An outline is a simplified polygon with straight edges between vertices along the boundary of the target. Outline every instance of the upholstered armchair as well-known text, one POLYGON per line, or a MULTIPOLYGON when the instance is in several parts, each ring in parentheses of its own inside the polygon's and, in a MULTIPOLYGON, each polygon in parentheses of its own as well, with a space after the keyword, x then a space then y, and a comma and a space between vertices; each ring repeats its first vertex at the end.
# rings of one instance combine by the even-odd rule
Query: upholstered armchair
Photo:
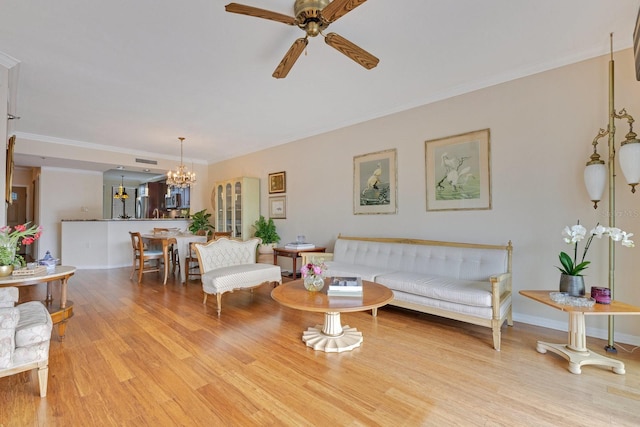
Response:
POLYGON ((32 301, 14 306, 19 297, 18 288, 14 287, 0 288, 0 378, 29 370, 37 369, 40 395, 45 398, 47 391, 49 349, 52 327, 52 319, 45 306, 40 301, 32 301))

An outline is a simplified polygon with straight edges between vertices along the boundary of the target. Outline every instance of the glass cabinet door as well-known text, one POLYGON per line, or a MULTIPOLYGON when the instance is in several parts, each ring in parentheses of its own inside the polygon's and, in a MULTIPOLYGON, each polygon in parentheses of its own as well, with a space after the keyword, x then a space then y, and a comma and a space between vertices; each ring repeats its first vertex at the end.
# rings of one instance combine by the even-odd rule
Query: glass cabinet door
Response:
POLYGON ((239 238, 243 238, 242 233, 242 182, 235 182, 234 199, 234 210, 235 228, 234 233, 235 237, 239 238))
POLYGON ((222 184, 216 187, 216 207, 217 215, 215 229, 219 231, 224 231, 224 212, 223 208, 224 204, 224 193, 222 184))
POLYGON ((232 198, 232 187, 230 183, 227 183, 225 187, 225 224, 224 231, 233 231, 232 225, 233 227, 232 217, 233 213, 232 198))

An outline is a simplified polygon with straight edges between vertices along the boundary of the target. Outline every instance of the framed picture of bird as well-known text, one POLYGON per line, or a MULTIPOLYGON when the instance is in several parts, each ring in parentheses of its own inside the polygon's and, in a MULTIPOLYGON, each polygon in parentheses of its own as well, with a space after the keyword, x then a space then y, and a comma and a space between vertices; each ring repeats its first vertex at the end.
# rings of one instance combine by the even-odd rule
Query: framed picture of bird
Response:
POLYGON ((426 211, 461 210, 474 210, 491 209, 490 149, 490 129, 484 129, 463 134, 425 141, 426 202, 426 211))
POLYGON ((354 156, 354 194, 353 198, 354 206, 354 214, 397 214, 397 153, 396 148, 378 152, 354 156))

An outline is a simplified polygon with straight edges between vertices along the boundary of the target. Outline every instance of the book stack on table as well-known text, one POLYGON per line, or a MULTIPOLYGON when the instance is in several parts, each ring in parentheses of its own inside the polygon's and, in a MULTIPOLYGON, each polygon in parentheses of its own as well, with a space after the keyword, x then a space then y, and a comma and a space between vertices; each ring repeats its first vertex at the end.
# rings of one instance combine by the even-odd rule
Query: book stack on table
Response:
POLYGON ((360 277, 330 277, 329 286, 327 292, 327 296, 354 297, 363 297, 363 292, 362 281, 360 277))
POLYGON ((309 243, 305 243, 293 242, 285 245, 285 249, 294 250, 305 250, 314 249, 316 245, 309 243))

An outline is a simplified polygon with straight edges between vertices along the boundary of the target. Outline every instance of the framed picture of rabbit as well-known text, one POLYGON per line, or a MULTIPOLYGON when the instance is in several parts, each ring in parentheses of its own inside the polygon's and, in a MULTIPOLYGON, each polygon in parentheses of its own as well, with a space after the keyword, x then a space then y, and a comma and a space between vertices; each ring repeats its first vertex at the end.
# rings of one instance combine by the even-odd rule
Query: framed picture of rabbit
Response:
POLYGON ((397 153, 396 148, 378 152, 354 156, 354 185, 353 192, 354 214, 397 214, 397 153))

